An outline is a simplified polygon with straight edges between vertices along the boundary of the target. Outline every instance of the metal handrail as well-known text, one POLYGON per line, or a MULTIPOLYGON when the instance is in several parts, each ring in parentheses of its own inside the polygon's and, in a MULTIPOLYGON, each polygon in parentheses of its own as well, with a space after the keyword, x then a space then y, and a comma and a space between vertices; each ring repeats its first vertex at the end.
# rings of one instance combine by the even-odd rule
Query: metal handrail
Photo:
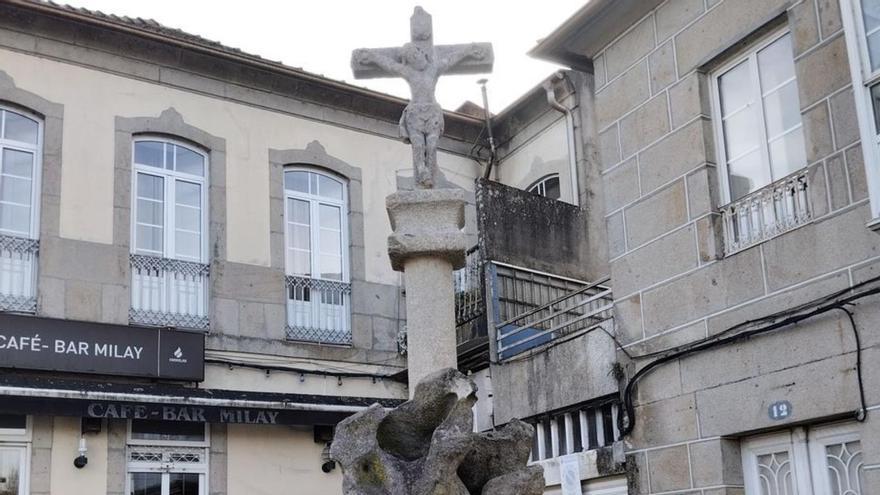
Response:
MULTIPOLYGON (((585 305, 605 297, 611 292, 610 289, 606 289, 582 301, 581 301, 570 307, 558 310, 550 315, 535 321, 529 323, 528 326, 518 326, 513 330, 507 333, 499 333, 499 337, 506 337, 522 329, 530 327, 534 327, 558 317, 562 314, 569 313, 574 309, 585 305)), ((500 325, 501 328, 515 321, 525 318, 530 315, 526 314, 516 318, 500 325)), ((589 289, 590 287, 577 290, 573 295, 583 293, 585 289, 589 289)), ((596 311, 592 311, 588 316, 596 313, 596 311)), ((499 327, 499 332, 502 330, 499 327)))
POLYGON ((590 290, 601 286, 604 291, 609 289, 606 287, 602 287, 603 284, 609 281, 611 277, 605 277, 605 278, 576 290, 560 297, 544 305, 504 321, 496 325, 496 329, 502 327, 524 318, 548 309, 557 304, 590 290))

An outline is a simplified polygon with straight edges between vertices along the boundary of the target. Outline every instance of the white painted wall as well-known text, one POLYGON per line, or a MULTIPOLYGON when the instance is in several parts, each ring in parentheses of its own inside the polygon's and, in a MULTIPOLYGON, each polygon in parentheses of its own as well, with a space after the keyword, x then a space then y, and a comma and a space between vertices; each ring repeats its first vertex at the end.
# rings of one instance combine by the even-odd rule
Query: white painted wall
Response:
POLYGON ((329 474, 321 471, 321 453, 324 445, 314 443, 312 429, 281 426, 256 426, 228 425, 227 436, 228 457, 227 488, 228 495, 261 495, 298 494, 333 495, 342 493, 342 470, 338 467, 329 474))
POLYGON ((502 183, 514 187, 525 189, 542 177, 552 174, 560 174, 561 200, 572 204, 570 163, 569 165, 565 120, 560 118, 503 159, 497 169, 497 180, 502 183))
MULTIPOLYGON (((0 49, 0 67, 13 78, 17 87, 64 105, 63 157, 60 232, 62 237, 110 244, 113 238, 114 124, 115 116, 132 117, 158 116, 165 109, 173 107, 182 114, 186 123, 226 140, 227 184, 227 248, 229 261, 266 266, 270 265, 268 149, 304 149, 310 141, 319 140, 329 154, 362 169, 364 189, 366 280, 377 283, 398 284, 398 275, 390 269, 385 239, 390 232, 390 224, 384 207, 385 197, 396 190, 396 175, 411 176, 411 150, 400 141, 317 122, 77 66, 0 49)), ((472 159, 440 152, 438 159, 446 177, 456 184, 471 191, 480 167, 472 159)))
POLYGON ((107 471, 108 453, 107 432, 105 427, 99 434, 86 434, 88 464, 83 469, 77 469, 73 464, 74 459, 79 455, 78 451, 81 428, 80 418, 74 417, 54 417, 54 423, 51 456, 51 469, 50 473, 51 491, 52 495, 74 495, 106 493, 107 487, 107 471))

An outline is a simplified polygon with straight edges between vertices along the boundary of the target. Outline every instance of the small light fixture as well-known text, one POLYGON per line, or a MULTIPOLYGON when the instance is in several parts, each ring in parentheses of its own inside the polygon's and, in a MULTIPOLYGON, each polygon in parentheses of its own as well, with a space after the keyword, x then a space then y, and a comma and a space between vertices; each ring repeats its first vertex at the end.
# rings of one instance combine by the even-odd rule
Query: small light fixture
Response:
POLYGON ((74 459, 73 463, 76 468, 81 469, 85 467, 88 463, 87 452, 87 447, 85 437, 81 436, 78 449, 79 456, 74 459))

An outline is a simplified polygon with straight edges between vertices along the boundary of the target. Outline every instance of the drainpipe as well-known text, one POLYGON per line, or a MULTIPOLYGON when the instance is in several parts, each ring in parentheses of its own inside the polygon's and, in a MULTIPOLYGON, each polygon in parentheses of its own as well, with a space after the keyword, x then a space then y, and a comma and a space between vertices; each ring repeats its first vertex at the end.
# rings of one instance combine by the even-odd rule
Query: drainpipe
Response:
POLYGON ((579 193, 575 146, 575 133, 574 119, 571 110, 561 104, 556 98, 555 92, 553 85, 553 80, 564 80, 565 76, 563 72, 558 72, 549 80, 542 84, 546 94, 548 104, 554 109, 564 114, 566 122, 566 138, 567 142, 569 163, 571 192, 573 204, 579 206, 579 193))

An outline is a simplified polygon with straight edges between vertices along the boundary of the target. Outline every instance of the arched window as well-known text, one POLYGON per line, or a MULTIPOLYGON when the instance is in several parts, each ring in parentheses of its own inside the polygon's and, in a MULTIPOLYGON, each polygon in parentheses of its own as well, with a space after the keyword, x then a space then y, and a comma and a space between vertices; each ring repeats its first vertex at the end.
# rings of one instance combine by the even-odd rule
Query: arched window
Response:
POLYGON ((150 136, 136 138, 133 143, 132 266, 133 275, 131 321, 143 324, 179 326, 189 328, 207 328, 207 214, 206 178, 208 167, 208 157, 205 153, 188 144, 170 139, 150 136))
POLYGON ((552 199, 558 200, 560 197, 560 182, 558 174, 554 174, 543 177, 527 188, 527 191, 552 199))
POLYGON ((287 334, 289 339, 342 344, 351 343, 349 307, 350 290, 348 260, 348 238, 347 183, 340 178, 313 168, 289 167, 284 172, 285 267, 288 287, 287 334))
POLYGON ((36 308, 35 284, 36 276, 36 262, 39 234, 38 207, 42 141, 42 123, 39 118, 16 109, 0 106, 0 309, 8 311, 34 312, 36 308))

